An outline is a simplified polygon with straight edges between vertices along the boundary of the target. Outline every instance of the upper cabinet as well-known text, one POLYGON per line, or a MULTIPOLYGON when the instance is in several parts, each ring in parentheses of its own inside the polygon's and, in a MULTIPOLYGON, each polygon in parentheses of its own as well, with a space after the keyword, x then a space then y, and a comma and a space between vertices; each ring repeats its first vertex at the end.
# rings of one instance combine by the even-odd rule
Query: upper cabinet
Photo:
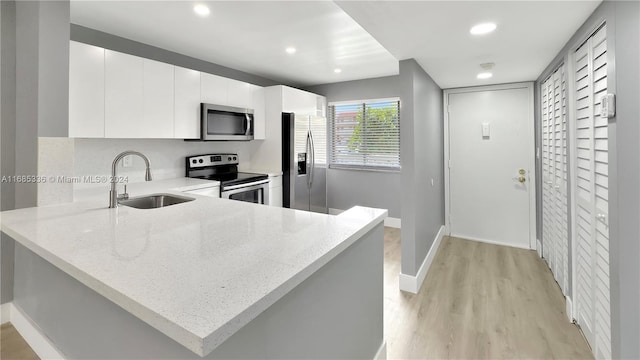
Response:
POLYGON ((105 49, 77 42, 70 42, 69 92, 69 137, 105 137, 105 49))
POLYGON ((228 79, 227 88, 227 104, 230 106, 236 107, 253 109, 253 91, 254 85, 239 81, 230 79, 228 79))
POLYGON ((205 73, 201 73, 201 102, 205 103, 223 105, 227 105, 227 79, 222 77, 210 74, 205 73))
POLYGON ((174 67, 175 75, 175 93, 174 116, 174 137, 186 139, 198 139, 200 136, 200 114, 201 92, 201 72, 176 66, 174 67))
POLYGON ((71 41, 70 48, 69 133, 71 137, 144 138, 200 139, 200 102, 254 109, 254 139, 265 139, 265 103, 263 87, 243 82, 93 46, 71 41))
POLYGON ((139 138, 174 138, 174 66, 168 64, 146 59, 144 59, 143 94, 143 109, 144 113, 143 120, 138 122, 132 137, 139 138))
POLYGON ((143 104, 144 86, 144 60, 138 57, 109 50, 105 50, 105 138, 132 138, 141 131, 141 124, 144 114, 143 104))
POLYGON ((254 113, 254 140, 264 140, 266 137, 266 109, 265 88, 258 86, 252 85, 252 98, 254 113))
POLYGON ((282 107, 284 112, 292 112, 299 115, 314 115, 325 116, 325 107, 326 101, 324 97, 313 93, 285 86, 282 86, 282 107))

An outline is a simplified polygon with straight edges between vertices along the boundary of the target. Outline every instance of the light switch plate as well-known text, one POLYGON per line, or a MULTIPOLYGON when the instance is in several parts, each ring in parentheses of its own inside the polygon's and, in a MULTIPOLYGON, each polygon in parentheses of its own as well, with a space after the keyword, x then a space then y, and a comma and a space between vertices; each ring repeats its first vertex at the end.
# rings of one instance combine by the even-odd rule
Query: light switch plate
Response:
POLYGON ((489 137, 490 135, 490 127, 489 123, 482 123, 482 136, 485 137, 489 137))
POLYGON ((606 93, 608 94, 604 94, 601 98, 601 109, 600 116, 604 118, 611 118, 615 116, 615 95, 610 93, 606 93))

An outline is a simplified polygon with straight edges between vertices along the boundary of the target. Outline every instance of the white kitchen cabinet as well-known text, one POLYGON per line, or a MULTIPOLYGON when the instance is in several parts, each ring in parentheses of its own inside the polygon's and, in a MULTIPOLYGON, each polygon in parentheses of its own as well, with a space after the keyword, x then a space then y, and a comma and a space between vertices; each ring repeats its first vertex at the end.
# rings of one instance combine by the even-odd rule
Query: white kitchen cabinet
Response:
POLYGON ((69 70, 69 137, 104 137, 105 133, 105 50, 99 47, 71 41, 70 45, 69 70))
POLYGON ((196 139, 200 138, 200 130, 201 74, 199 71, 189 69, 176 66, 174 67, 175 85, 174 122, 174 137, 181 139, 196 139))
POLYGON ((227 79, 227 105, 235 107, 253 109, 253 85, 248 83, 235 80, 231 79, 227 79))
POLYGON ((172 65, 152 60, 144 59, 143 82, 144 87, 143 96, 143 106, 144 116, 130 127, 131 137, 142 138, 174 138, 174 66, 172 65))
POLYGON ((292 112, 298 115, 318 115, 319 97, 321 101, 323 98, 316 94, 301 90, 285 86, 282 87, 282 106, 284 112, 292 112))
POLYGON ((282 207, 283 201, 283 190, 282 175, 278 175, 276 176, 270 176, 269 181, 270 179, 269 186, 269 206, 282 207))
POLYGON ((265 91, 263 87, 252 85, 253 106, 254 112, 254 140, 264 140, 266 137, 266 122, 265 95, 265 91))
POLYGON ((210 74, 205 73, 201 73, 201 102, 204 103, 220 105, 227 105, 227 85, 229 79, 222 77, 210 74))
POLYGON ((140 123, 144 116, 143 100, 144 96, 144 62, 142 58, 105 49, 105 138, 121 138, 144 137, 147 129, 141 128, 140 123))

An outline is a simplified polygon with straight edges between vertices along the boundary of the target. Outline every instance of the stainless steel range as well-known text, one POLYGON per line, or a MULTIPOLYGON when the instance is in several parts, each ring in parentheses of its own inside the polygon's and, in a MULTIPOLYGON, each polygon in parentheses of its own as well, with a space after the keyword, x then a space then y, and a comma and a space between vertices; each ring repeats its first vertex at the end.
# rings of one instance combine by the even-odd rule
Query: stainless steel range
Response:
POLYGON ((261 204, 268 204, 268 198, 269 184, 268 175, 264 174, 248 173, 238 171, 238 154, 207 154, 192 156, 186 158, 186 176, 192 178, 197 178, 209 180, 215 180, 220 182, 220 197, 236 200, 261 204))

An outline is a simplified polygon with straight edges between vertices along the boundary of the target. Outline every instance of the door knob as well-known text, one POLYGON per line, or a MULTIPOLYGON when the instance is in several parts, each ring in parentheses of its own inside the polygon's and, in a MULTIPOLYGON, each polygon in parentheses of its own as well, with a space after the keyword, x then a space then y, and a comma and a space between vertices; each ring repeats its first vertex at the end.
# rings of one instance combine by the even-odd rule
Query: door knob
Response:
POLYGON ((519 178, 518 176, 518 180, 520 183, 524 183, 526 182, 526 178, 524 176, 520 176, 519 178))

